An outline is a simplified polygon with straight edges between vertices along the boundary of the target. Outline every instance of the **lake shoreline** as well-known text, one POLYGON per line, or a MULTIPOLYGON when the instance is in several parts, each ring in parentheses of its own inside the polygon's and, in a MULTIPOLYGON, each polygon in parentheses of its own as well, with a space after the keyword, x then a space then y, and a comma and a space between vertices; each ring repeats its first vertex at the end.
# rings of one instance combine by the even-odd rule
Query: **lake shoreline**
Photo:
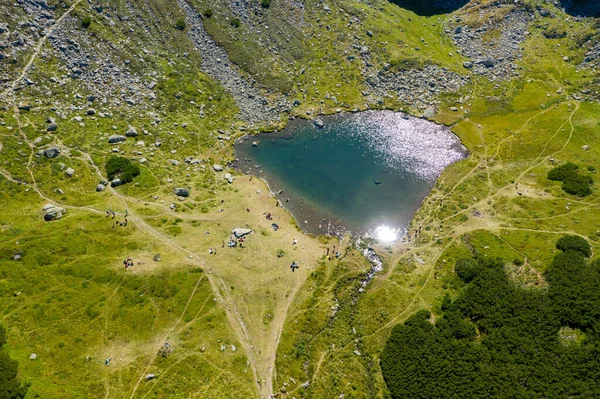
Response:
MULTIPOLYGON (((327 207, 290 187, 289 179, 269 173, 254 156, 247 156, 267 147, 281 146, 290 151, 290 158, 297 156, 296 151, 291 151, 286 147, 293 146, 298 134, 303 135, 301 144, 309 146, 327 136, 337 135, 343 137, 343 141, 349 140, 360 141, 366 134, 351 134, 331 132, 332 126, 363 124, 369 140, 375 139, 376 145, 389 152, 387 138, 395 139, 404 137, 405 142, 395 143, 399 154, 390 154, 398 158, 414 156, 413 152, 422 152, 420 162, 426 162, 425 166, 434 166, 433 171, 416 172, 428 175, 418 177, 427 181, 427 189, 419 188, 418 199, 413 192, 408 212, 403 208, 403 229, 399 235, 397 242, 404 236, 412 219, 428 196, 444 169, 452 163, 468 158, 469 152, 450 127, 399 111, 383 110, 369 110, 358 112, 342 112, 316 118, 324 124, 316 127, 315 120, 299 118, 289 121, 284 129, 272 132, 265 132, 257 135, 249 134, 236 138, 234 142, 236 160, 232 163, 236 170, 244 174, 251 174, 264 180, 272 195, 293 218, 300 229, 305 233, 315 236, 343 237, 348 234, 361 238, 372 236, 372 228, 357 228, 340 219, 340 212, 333 214, 327 207), (453 158, 440 169, 439 163, 428 158, 436 158, 437 154, 425 152, 439 149, 450 151, 453 158), (421 138, 430 139, 443 139, 441 144, 437 143, 419 142, 421 138), (390 130, 387 136, 372 132, 380 130, 390 130), (421 127, 425 132, 419 131, 415 134, 413 129, 421 127), (240 152, 241 145, 250 152, 240 152), (406 143, 417 148, 406 148, 406 143)), ((349 218, 354 211, 352 201, 340 193, 335 193, 340 203, 347 202, 349 218)), ((388 181, 397 171, 391 166, 388 171, 379 170, 388 181)), ((329 149, 335 152, 336 148, 326 141, 322 141, 316 148, 329 145, 329 149)), ((381 181, 373 177, 371 183, 380 188, 381 181)), ((297 170, 304 169, 309 165, 299 163, 295 165, 297 170)), ((331 187, 324 187, 318 194, 323 197, 322 191, 333 191, 331 187)), ((277 150, 273 154, 277 155, 280 149, 277 150)))

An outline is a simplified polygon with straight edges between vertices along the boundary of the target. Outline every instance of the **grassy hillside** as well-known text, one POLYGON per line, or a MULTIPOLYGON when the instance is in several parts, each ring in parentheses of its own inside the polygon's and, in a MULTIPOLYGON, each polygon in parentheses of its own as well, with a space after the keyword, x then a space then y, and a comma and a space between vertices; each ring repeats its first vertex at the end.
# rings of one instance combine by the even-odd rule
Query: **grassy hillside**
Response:
POLYGON ((543 272, 552 259, 555 240, 566 233, 587 238, 596 254, 600 240, 597 183, 589 196, 575 197, 547 178, 549 169, 570 161, 593 179, 598 168, 599 72, 582 64, 598 35, 595 18, 576 18, 545 2, 472 2, 463 6, 428 13, 404 2, 338 0, 325 2, 272 0, 266 8, 258 3, 189 1, 211 38, 226 50, 232 69, 253 89, 280 118, 254 125, 240 116, 240 94, 227 91, 227 83, 201 69, 204 61, 216 62, 216 56, 196 47, 188 15, 179 3, 154 0, 142 2, 105 0, 93 3, 49 1, 47 10, 30 4, 0 6, 8 29, 0 39, 13 42, 19 34, 25 44, 4 48, 0 68, 3 79, 0 102, 0 300, 10 356, 18 360, 21 379, 31 384, 27 397, 267 397, 273 392, 285 397, 383 398, 389 395, 379 365, 379 355, 393 327, 422 308, 439 317, 444 296, 456 297, 454 262, 466 256, 500 257, 512 282, 529 287, 548 287, 543 272), (425 111, 407 98, 414 75, 425 84, 464 77, 456 92, 425 88, 422 101, 433 110, 432 120, 452 126, 470 152, 469 158, 446 169, 410 225, 410 241, 377 249, 386 269, 364 288, 361 284, 369 264, 349 240, 305 236, 258 179, 251 180, 228 168, 236 136, 281 127, 289 116, 312 117, 317 114, 368 108, 406 109, 421 115, 425 111), (465 68, 469 53, 455 42, 456 28, 486 29, 478 43, 498 48, 503 32, 488 26, 514 14, 531 16, 509 75, 497 77, 485 69, 465 68), (126 185, 95 190, 106 177, 105 161, 116 153, 139 165, 142 173, 126 185), (222 247, 234 227, 253 228, 244 248, 222 247), (49 202, 66 209, 62 219, 44 222, 42 207, 49 202), (336 244, 346 255, 339 261, 324 260, 325 249, 336 244), (274 232, 262 212, 271 212, 282 229, 274 232), (37 153, 52 146, 61 150, 55 159, 37 153), (129 133, 122 144, 108 143, 109 136, 129 133), (187 199, 173 195, 177 186, 190 189, 187 199), (370 78, 385 77, 388 86, 372 86, 370 78), (287 265, 296 260, 302 267, 292 275, 287 265), (136 265, 125 270, 122 262, 130 256, 136 265), (222 176, 228 171, 235 176, 231 185, 222 176), (225 172, 215 172, 212 164, 223 165, 225 172), (47 24, 41 10, 55 22, 47 24))

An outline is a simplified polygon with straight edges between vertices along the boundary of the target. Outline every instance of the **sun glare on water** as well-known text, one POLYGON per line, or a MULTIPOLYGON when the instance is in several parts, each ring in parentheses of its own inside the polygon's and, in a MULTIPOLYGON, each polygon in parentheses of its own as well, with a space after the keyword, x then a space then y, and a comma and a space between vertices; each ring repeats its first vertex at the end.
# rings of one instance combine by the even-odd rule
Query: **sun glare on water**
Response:
POLYGON ((391 227, 385 225, 381 225, 376 228, 374 232, 374 236, 377 240, 381 242, 390 243, 395 241, 399 239, 400 234, 399 229, 395 229, 391 227))

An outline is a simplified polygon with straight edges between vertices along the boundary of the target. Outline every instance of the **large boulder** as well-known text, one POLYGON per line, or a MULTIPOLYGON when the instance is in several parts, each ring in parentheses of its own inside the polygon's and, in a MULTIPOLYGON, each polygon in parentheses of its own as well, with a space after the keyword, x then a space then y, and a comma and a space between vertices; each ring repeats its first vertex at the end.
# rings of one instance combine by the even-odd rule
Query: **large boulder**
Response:
POLYGON ((44 150, 44 156, 46 156, 48 158, 53 158, 57 157, 60 153, 60 149, 57 147, 51 147, 49 148, 44 150))
POLYGON ((108 143, 110 144, 114 144, 126 141, 127 138, 125 136, 119 135, 111 135, 108 139, 108 143))
POLYGON ((188 197, 189 195, 189 189, 187 188, 175 188, 174 190, 174 194, 177 196, 184 197, 188 197))
POLYGON ((215 164, 214 163, 213 168, 214 170, 218 172, 219 172, 223 171, 223 167, 221 165, 215 164))
POLYGON ((48 204, 43 207, 44 216, 44 220, 49 221, 60 219, 66 211, 64 208, 52 204, 48 204))
POLYGON ((126 136, 129 137, 136 137, 138 136, 138 132, 137 131, 133 126, 129 126, 127 131, 126 132, 126 136))
POLYGON ((249 234, 252 233, 252 229, 247 228, 243 228, 237 227, 239 228, 235 228, 230 232, 237 238, 239 238, 249 234))
POLYGON ((65 174, 69 177, 71 177, 75 174, 75 170, 72 168, 70 167, 65 170, 65 174))

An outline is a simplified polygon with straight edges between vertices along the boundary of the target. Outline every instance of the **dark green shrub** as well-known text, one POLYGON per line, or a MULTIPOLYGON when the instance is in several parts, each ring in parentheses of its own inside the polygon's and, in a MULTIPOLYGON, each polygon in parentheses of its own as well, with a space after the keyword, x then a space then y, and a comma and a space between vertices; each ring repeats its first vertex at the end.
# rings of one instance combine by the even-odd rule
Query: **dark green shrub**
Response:
POLYGON ((209 18, 211 18, 213 14, 213 11, 210 9, 205 9, 203 13, 204 17, 209 18))
POLYGON ((567 193, 578 196, 586 196, 592 194, 591 186, 593 183, 592 177, 588 175, 583 175, 579 173, 579 166, 568 161, 567 163, 554 168, 550 170, 547 176, 550 180, 563 182, 562 189, 567 193))
POLYGON ((563 182, 563 186, 562 187, 564 191, 570 194, 578 196, 586 196, 591 194, 591 184, 594 182, 590 176, 581 175, 577 175, 563 182))
POLYGON ((111 156, 106 163, 106 169, 108 178, 111 180, 118 178, 120 179, 122 183, 126 183, 131 182, 134 178, 140 174, 140 169, 137 164, 133 164, 129 159, 123 157, 117 156, 111 156))
POLYGON ((578 173, 579 166, 570 162, 564 164, 556 167, 549 171, 547 176, 549 180, 558 181, 564 181, 571 177, 572 177, 578 173))
POLYGON ((18 377, 18 363, 10 358, 8 352, 2 347, 6 342, 6 331, 3 326, 0 326, 0 398, 13 399, 17 399, 24 398, 27 392, 28 386, 21 384, 21 383, 18 377))
POLYGON ((271 0, 261 0, 261 6, 264 8, 269 8, 270 6, 271 0))
POLYGON ((182 31, 186 29, 186 23, 184 19, 178 19, 175 26, 178 30, 182 31))
POLYGON ((462 280, 467 283, 473 280, 477 275, 477 270, 475 262, 471 259, 461 259, 456 262, 455 269, 457 276, 462 280))
POLYGON ((558 240, 556 244, 556 248, 564 252, 569 250, 573 250, 578 251, 582 253, 587 257, 591 256, 591 247, 589 243, 583 238, 579 236, 573 235, 566 235, 558 240))
POLYGON ((235 27, 239 27, 241 23, 239 19, 237 18, 235 18, 231 20, 230 24, 235 27))
POLYGON ((600 325, 600 261, 587 262, 583 253, 578 251, 585 241, 578 238, 567 237, 560 239, 556 246, 568 249, 556 255, 544 273, 549 286, 546 290, 524 289, 515 285, 504 269, 504 262, 483 257, 460 262, 455 267, 466 283, 460 287, 454 300, 447 296, 442 304, 442 313, 433 318, 426 309, 417 313, 393 328, 380 357, 381 370, 392 399, 409 398, 491 398, 500 399, 534 397, 560 398, 565 397, 597 397, 597 380, 600 370, 597 353, 600 337, 597 333, 600 325), (560 333, 563 327, 580 330, 583 338, 563 337, 560 333))
POLYGON ((517 258, 516 257, 513 261, 513 264, 518 267, 523 265, 523 261, 521 259, 517 258))
POLYGON ((82 27, 87 29, 91 24, 91 17, 88 15, 83 18, 81 22, 82 26, 82 27))

